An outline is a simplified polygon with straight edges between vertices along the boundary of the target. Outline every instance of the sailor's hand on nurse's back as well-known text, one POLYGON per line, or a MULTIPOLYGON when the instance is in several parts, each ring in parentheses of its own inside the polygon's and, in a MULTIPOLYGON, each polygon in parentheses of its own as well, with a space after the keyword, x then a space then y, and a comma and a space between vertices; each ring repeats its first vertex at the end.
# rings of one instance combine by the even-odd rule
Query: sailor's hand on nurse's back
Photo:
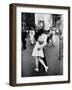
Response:
POLYGON ((38 42, 40 45, 44 43, 43 41, 39 41, 38 39, 38 42))
POLYGON ((38 52, 40 49, 42 48, 38 48, 38 52))

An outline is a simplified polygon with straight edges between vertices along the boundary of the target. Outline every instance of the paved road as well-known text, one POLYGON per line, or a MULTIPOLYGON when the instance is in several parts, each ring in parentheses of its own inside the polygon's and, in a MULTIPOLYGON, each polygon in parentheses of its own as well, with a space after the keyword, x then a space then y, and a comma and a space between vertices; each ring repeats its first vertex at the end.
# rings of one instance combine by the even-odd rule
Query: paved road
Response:
POLYGON ((54 75, 62 75, 63 73, 63 60, 59 60, 58 62, 59 52, 59 39, 57 35, 56 38, 55 47, 51 47, 47 46, 45 52, 46 52, 45 56, 46 54, 46 58, 47 64, 49 68, 47 73, 45 72, 43 67, 44 66, 40 65, 40 71, 39 72, 35 72, 34 70, 35 66, 35 61, 33 57, 31 56, 32 54, 33 47, 29 48, 28 48, 22 52, 22 60, 21 58, 22 62, 22 76, 24 77, 31 76, 29 77, 34 76, 40 76, 51 75, 49 76, 54 75))

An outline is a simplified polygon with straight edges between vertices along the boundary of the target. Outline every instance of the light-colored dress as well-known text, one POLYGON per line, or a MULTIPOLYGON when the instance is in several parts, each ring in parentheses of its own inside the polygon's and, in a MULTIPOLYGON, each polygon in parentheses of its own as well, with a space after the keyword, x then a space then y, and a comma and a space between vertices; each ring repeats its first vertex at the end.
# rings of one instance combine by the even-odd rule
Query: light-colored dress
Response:
POLYGON ((43 35, 39 36, 38 40, 35 45, 32 53, 32 56, 37 56, 44 57, 43 48, 45 45, 46 47, 47 41, 46 43, 47 39, 47 34, 41 34, 43 35), (40 42, 42 43, 39 43, 40 42))
POLYGON ((31 30, 29 34, 30 36, 30 40, 33 45, 35 43, 34 34, 35 36, 35 31, 33 30, 31 30))

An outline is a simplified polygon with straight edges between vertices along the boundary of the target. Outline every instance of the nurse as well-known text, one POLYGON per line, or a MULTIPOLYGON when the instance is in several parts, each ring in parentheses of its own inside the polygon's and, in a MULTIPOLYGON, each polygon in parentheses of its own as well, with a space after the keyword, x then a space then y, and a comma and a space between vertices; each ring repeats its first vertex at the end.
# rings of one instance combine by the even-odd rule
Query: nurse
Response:
POLYGON ((43 47, 44 48, 47 44, 47 37, 50 35, 48 34, 44 33, 39 36, 37 41, 35 45, 33 50, 32 55, 35 59, 35 62, 36 66, 35 71, 39 72, 37 71, 39 71, 38 64, 39 62, 43 65, 46 72, 47 72, 48 68, 48 66, 47 66, 42 58, 46 57, 44 55, 43 47))

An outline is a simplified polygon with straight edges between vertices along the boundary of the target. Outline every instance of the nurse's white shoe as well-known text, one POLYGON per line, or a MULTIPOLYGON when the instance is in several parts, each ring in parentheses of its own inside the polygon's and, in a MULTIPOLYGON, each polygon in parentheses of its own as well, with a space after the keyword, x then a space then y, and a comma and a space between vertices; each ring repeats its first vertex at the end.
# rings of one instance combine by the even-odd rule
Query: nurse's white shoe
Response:
POLYGON ((46 66, 45 69, 46 73, 48 69, 48 66, 46 66))
POLYGON ((38 72, 40 70, 37 68, 35 68, 35 71, 38 72))

